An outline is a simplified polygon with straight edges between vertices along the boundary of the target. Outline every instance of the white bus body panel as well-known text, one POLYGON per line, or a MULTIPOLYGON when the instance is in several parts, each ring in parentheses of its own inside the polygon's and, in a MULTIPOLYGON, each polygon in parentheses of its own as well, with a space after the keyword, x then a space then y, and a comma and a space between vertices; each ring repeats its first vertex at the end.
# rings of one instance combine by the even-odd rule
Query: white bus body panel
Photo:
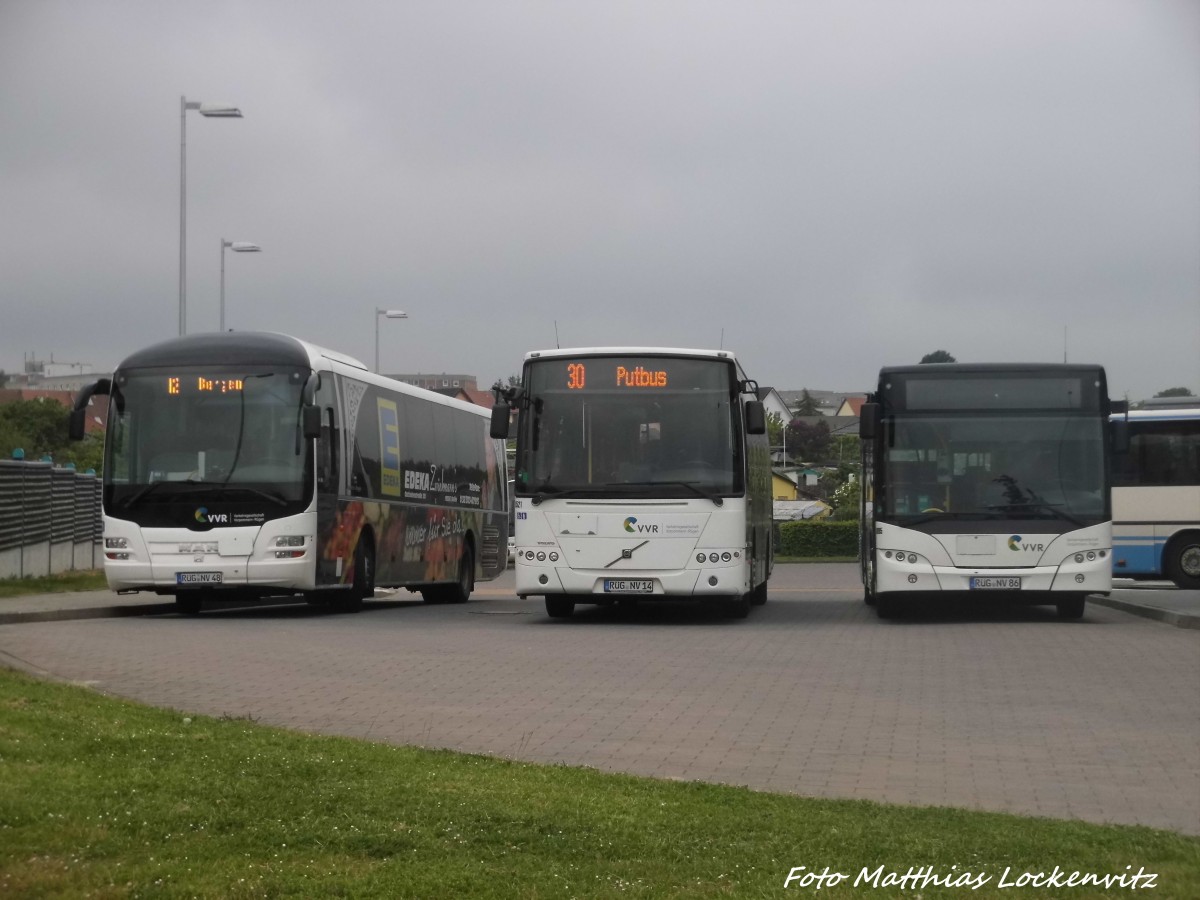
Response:
POLYGON ((529 497, 515 500, 516 592, 520 597, 561 594, 590 594, 617 598, 623 594, 604 592, 605 580, 653 580, 652 595, 697 596, 737 596, 751 591, 750 557, 747 546, 746 501, 742 498, 726 498, 720 508, 707 499, 590 501, 547 499, 535 507, 529 497), (696 559, 703 549, 705 562, 696 559))
POLYGON ((284 590, 310 590, 316 588, 316 512, 309 510, 299 515, 271 520, 261 525, 226 527, 200 531, 174 527, 141 527, 129 521, 104 516, 105 572, 110 589, 117 591, 151 587, 171 592, 177 588, 177 573, 219 572, 222 576, 220 587, 272 587, 284 590), (128 559, 113 559, 107 541, 115 538, 124 538, 128 545, 116 552, 128 554, 128 559), (298 535, 304 538, 303 547, 276 547, 277 537, 298 535), (276 551, 302 550, 304 555, 293 558, 276 558, 276 551))
POLYGON ((877 593, 898 592, 969 591, 972 576, 1021 577, 1021 591, 1108 593, 1111 589, 1111 564, 1112 528, 1109 522, 1061 534, 1012 533, 952 534, 928 534, 877 521, 875 564, 877 593))

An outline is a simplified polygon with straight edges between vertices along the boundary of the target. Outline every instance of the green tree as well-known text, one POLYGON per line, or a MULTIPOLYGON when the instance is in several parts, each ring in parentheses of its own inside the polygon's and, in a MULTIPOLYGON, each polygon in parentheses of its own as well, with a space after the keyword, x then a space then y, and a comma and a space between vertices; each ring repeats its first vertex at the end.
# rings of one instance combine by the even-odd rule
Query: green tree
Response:
MULTIPOLYGON (((17 438, 25 452, 26 459, 36 459, 47 453, 51 453, 68 444, 67 422, 68 410, 55 400, 33 399, 15 401, 11 403, 0 405, 0 422, 8 426, 6 430, 10 441, 17 438)), ((4 446, 0 449, 7 458, 15 446, 4 446)))
POLYGON ((941 363, 955 363, 957 359, 945 350, 937 350, 927 354, 920 360, 920 364, 941 363))
POLYGON ((844 481, 832 494, 829 501, 833 509, 832 518, 839 520, 858 520, 860 511, 859 506, 861 487, 858 479, 844 481))
POLYGON ((1187 387, 1173 387, 1160 391, 1153 396, 1156 398, 1188 397, 1193 396, 1192 392, 1187 387))
POLYGON ((784 442, 783 437, 785 424, 782 415, 777 412, 770 412, 767 417, 768 438, 770 447, 781 446, 784 442))
POLYGON ((807 389, 803 389, 801 397, 793 411, 795 416, 812 416, 821 415, 820 407, 816 399, 811 396, 807 389))
POLYGON ((68 409, 59 402, 49 399, 18 400, 0 406, 0 458, 11 458, 14 449, 22 448, 26 460, 38 460, 49 453, 56 464, 63 465, 73 462, 79 472, 92 468, 99 472, 101 468, 103 445, 103 433, 90 435, 80 442, 70 441, 68 434, 68 409))
POLYGON ((789 425, 787 431, 787 444, 790 456, 815 463, 826 459, 832 438, 827 423, 822 420, 811 424, 795 418, 789 425))
POLYGON ((0 390, 6 386, 8 377, 6 373, 3 369, 0 369, 0 390))

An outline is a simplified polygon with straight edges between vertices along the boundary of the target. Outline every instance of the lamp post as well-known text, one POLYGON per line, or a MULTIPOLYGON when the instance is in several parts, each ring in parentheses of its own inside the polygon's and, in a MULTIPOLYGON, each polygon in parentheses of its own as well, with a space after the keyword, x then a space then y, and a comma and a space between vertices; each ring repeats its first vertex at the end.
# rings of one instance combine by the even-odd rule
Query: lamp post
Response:
POLYGON ((225 249, 228 248, 238 253, 261 252, 261 247, 255 244, 247 242, 231 242, 221 238, 220 300, 219 313, 219 331, 225 332, 225 249))
POLYGON ((181 167, 180 190, 180 255, 179 278, 179 336, 186 334, 186 111, 197 110, 202 116, 224 118, 242 118, 241 110, 228 104, 188 102, 185 96, 181 96, 181 167))
POLYGON ((374 370, 377 375, 379 371, 379 318, 400 319, 408 318, 407 313, 397 310, 387 310, 375 308, 375 349, 374 370))

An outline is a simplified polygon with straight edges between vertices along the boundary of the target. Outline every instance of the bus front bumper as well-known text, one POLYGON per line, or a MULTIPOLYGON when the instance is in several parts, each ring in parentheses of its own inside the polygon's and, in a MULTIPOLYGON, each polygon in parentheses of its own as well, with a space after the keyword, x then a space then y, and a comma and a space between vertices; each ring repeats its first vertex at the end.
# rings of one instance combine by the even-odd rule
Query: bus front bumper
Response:
POLYGON ((1015 568, 935 566, 918 557, 916 563, 886 557, 881 552, 876 554, 876 589, 878 593, 897 592, 940 592, 987 593, 993 589, 980 586, 986 584, 1008 584, 1005 579, 1020 578, 1019 588, 1001 588, 996 591, 1109 593, 1111 589, 1111 561, 1108 555, 1078 563, 1070 556, 1058 566, 1042 566, 1015 568), (977 579, 992 579, 982 582, 977 579))

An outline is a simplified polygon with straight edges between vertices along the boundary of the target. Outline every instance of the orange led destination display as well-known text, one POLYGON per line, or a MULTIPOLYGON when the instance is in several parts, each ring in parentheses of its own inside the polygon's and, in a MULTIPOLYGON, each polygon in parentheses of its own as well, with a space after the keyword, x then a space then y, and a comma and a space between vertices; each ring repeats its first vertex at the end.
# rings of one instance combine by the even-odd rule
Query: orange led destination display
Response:
POLYGON ((185 379, 178 376, 168 376, 166 380, 167 394, 172 395, 179 395, 185 391, 192 393, 228 393, 239 392, 244 389, 244 379, 240 377, 228 378, 195 376, 194 381, 190 376, 185 379))
MULTIPOLYGON (((592 368, 607 375, 606 383, 598 384, 593 380, 591 387, 663 388, 668 386, 668 371, 661 369, 648 369, 640 365, 633 366, 593 363, 592 368)), ((584 390, 588 385, 588 372, 584 363, 569 363, 566 368, 567 380, 566 387, 570 390, 584 390)))

